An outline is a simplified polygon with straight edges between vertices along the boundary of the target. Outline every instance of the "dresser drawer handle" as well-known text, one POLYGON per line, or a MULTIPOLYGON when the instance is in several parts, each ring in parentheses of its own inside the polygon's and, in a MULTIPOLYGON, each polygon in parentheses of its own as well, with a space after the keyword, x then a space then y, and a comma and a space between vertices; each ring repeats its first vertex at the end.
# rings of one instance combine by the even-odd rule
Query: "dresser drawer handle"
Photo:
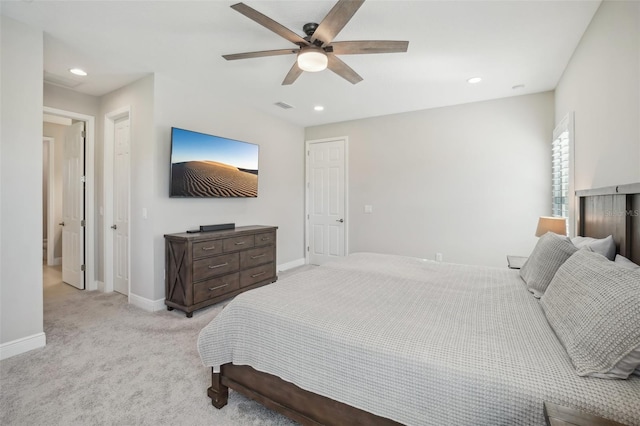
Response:
POLYGON ((215 246, 212 246, 208 247, 204 247, 200 250, 206 251, 215 249, 215 246))
POLYGON ((270 237, 262 237, 262 241, 266 241, 270 240, 270 237))
POLYGON ((225 284, 214 287, 212 287, 208 288, 209 291, 213 291, 224 287, 228 286, 228 283, 225 283, 225 284))
POLYGON ((217 265, 211 265, 207 267, 210 269, 214 269, 226 266, 228 265, 228 262, 225 262, 225 263, 217 265))
POLYGON ((261 272, 256 274, 252 274, 251 277, 254 278, 262 275, 266 273, 267 272, 263 271, 261 272))
POLYGON ((256 259, 266 256, 266 255, 264 252, 263 254, 251 256, 251 259, 256 259))
POLYGON ((236 242, 235 245, 243 245, 247 242, 243 241, 239 241, 241 242, 236 242))

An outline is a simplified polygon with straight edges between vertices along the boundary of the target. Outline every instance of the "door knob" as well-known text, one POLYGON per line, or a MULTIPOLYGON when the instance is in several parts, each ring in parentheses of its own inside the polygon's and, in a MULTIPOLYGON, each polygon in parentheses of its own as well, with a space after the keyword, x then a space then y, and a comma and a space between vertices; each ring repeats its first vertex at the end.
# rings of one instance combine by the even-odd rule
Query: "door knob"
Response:
POLYGON ((343 220, 342 218, 335 221, 342 223, 344 222, 344 219, 343 220))
POLYGON ((112 229, 116 230, 117 229, 117 225, 115 224, 111 226, 111 230, 112 229))
POLYGON ((64 220, 63 222, 60 222, 59 225, 64 226, 65 226, 64 220))

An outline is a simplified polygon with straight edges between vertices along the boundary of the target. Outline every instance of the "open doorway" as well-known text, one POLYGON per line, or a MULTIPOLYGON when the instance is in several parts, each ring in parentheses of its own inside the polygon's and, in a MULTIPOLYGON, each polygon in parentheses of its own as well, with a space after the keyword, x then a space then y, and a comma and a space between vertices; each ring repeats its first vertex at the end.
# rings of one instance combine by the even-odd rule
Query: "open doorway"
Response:
MULTIPOLYGON (((47 265, 60 265, 72 274, 65 276, 64 280, 78 288, 92 290, 96 290, 94 245, 95 233, 94 147, 95 117, 44 106, 44 119, 43 152, 48 159, 46 181, 47 199, 43 221, 46 222, 46 246, 43 239, 43 248, 46 247, 46 260, 47 265), (70 196, 67 191, 72 183, 82 190, 82 196, 70 196), (76 139, 74 148, 66 148, 70 133, 76 135, 70 137, 76 139), (67 199, 66 208, 63 198, 67 199)), ((45 167, 43 161, 43 176, 45 167)))

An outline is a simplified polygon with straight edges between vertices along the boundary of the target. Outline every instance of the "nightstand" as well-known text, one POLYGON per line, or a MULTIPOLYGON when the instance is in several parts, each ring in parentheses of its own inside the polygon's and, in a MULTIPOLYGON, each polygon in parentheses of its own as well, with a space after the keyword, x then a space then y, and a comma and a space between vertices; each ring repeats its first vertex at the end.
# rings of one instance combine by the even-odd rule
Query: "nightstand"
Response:
POLYGON ((528 258, 528 257, 519 256, 507 255, 508 267, 512 269, 521 269, 524 264, 528 258))
POLYGON ((547 402, 544 402, 544 414, 547 425, 552 426, 625 426, 612 420, 602 418, 594 415, 588 414, 576 409, 562 406, 547 402))

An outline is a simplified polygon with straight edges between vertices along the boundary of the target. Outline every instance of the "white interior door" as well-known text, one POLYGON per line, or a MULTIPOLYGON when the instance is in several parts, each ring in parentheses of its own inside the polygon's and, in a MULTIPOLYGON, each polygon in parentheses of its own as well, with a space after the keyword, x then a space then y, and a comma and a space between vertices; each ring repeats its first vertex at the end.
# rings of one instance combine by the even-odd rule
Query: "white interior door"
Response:
POLYGON ((346 199, 345 195, 346 179, 345 169, 346 165, 346 139, 341 139, 323 141, 312 141, 307 143, 307 205, 308 229, 307 234, 309 263, 318 265, 337 257, 345 256, 346 251, 345 229, 346 225, 346 199))
POLYGON ((114 290, 125 295, 129 294, 129 198, 130 176, 130 121, 128 116, 116 120, 114 126, 114 210, 113 214, 114 222, 112 228, 115 234, 113 243, 114 290))
POLYGON ((63 162, 63 210, 62 235, 62 277, 63 281, 80 289, 84 289, 84 180, 84 122, 78 122, 68 127, 65 136, 63 162))

